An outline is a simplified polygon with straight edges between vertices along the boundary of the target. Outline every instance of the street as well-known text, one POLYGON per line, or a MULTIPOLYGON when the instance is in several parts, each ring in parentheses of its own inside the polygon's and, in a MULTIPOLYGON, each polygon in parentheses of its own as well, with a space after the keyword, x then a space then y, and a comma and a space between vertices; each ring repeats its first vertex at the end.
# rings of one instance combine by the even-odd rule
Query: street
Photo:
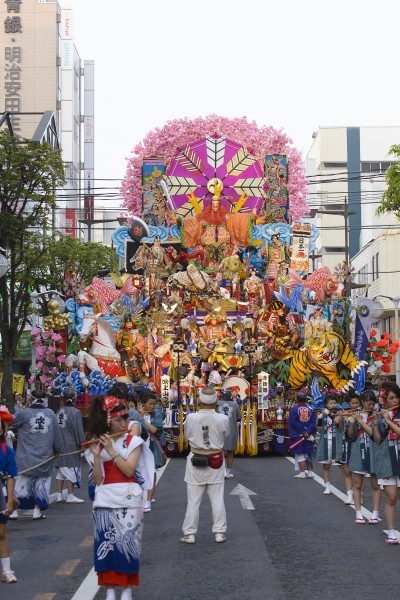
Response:
MULTIPOLYGON (((398 569, 400 546, 385 545, 384 522, 378 525, 356 525, 354 508, 344 505, 343 484, 339 466, 331 467, 333 494, 325 497, 319 476, 314 480, 293 480, 294 468, 290 458, 279 456, 236 458, 234 462, 234 477, 226 482, 225 496, 228 520, 227 543, 217 545, 211 532, 211 515, 207 495, 203 499, 196 545, 190 546, 179 543, 186 504, 184 477, 185 459, 172 458, 164 468, 157 488, 156 499, 151 512, 144 515, 141 584, 133 593, 136 599, 183 597, 192 600, 237 599, 272 600, 321 598, 327 600, 345 597, 349 600, 376 598, 384 589, 386 600, 398 597, 398 569)), ((0 598, 7 600, 104 600, 105 590, 98 590, 92 568, 92 538, 91 503, 78 505, 52 503, 45 521, 34 522, 26 513, 8 526, 12 554, 10 560, 18 578, 17 585, 0 585, 0 598)), ((371 485, 367 479, 364 491, 364 510, 367 517, 371 508, 371 485)), ((79 495, 86 498, 85 484, 79 495)), ((316 473, 321 474, 320 466, 316 464, 316 473)), ((86 465, 82 479, 86 483, 86 465)))

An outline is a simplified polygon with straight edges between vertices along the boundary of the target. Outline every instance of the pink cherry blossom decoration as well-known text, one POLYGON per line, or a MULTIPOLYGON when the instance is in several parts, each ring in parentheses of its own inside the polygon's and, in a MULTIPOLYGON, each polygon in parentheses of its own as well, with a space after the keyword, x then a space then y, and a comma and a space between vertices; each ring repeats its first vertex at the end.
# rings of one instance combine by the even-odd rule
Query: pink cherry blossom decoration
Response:
POLYGON ((142 208, 142 181, 141 177, 142 161, 145 156, 164 156, 168 159, 172 158, 176 151, 177 147, 184 146, 206 136, 213 135, 224 136, 251 149, 252 153, 261 159, 267 154, 286 154, 288 158, 288 168, 289 210, 292 220, 299 220, 308 210, 306 202, 307 186, 301 154, 292 145, 292 140, 281 130, 277 130, 270 126, 259 127, 254 121, 250 122, 245 117, 232 119, 215 115, 191 119, 185 118, 168 121, 164 126, 148 133, 144 140, 133 148, 133 156, 127 160, 127 171, 121 187, 121 192, 124 198, 124 206, 133 214, 140 215, 142 208))

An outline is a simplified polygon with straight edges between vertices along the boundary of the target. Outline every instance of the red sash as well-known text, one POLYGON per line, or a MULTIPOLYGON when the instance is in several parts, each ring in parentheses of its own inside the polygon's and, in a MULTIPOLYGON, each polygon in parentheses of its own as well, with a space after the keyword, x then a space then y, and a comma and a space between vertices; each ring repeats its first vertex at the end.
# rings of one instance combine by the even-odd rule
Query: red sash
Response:
MULTIPOLYGON (((395 423, 398 426, 400 426, 399 419, 400 421, 400 415, 398 411, 394 412, 395 411, 390 411, 390 417, 391 421, 395 423)), ((398 434, 390 428, 389 433, 389 440, 393 441, 397 441, 399 438, 398 434)))
MULTIPOLYGON (((356 439, 358 439, 362 436, 361 435, 365 434, 367 435, 365 430, 360 426, 360 428, 357 433, 356 435, 356 439)), ((365 422, 364 423, 368 425, 369 425, 373 418, 373 416, 369 414, 365 422)))
POLYGON ((104 472, 105 474, 103 484, 104 485, 115 483, 126 483, 137 482, 135 476, 128 477, 122 473, 116 465, 111 461, 104 461, 104 472))
MULTIPOLYGON (((127 483, 138 482, 135 476, 128 477, 122 473, 115 463, 111 460, 104 462, 104 472, 105 474, 103 484, 104 485, 115 483, 127 483)), ((128 446, 133 436, 130 434, 128 434, 125 441, 126 446, 128 446)))

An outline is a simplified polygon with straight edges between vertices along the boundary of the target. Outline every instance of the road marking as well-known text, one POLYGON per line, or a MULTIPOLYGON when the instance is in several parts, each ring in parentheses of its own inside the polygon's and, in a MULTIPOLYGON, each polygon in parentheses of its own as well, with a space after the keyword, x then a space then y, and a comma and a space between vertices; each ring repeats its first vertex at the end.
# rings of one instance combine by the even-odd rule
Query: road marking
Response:
POLYGON ((240 484, 237 484, 234 489, 230 493, 230 495, 238 495, 243 509, 248 510, 255 510, 254 506, 252 502, 248 496, 254 495, 258 495, 251 490, 240 484))
MULTIPOLYGON (((332 495, 334 495, 344 502, 347 498, 347 494, 345 494, 331 484, 331 489, 332 495)), ((325 483, 323 479, 315 473, 314 474, 313 480, 318 483, 323 487, 325 487, 325 483)), ((370 519, 372 516, 372 512, 368 510, 362 506, 362 513, 365 518, 370 519)), ((295 460, 291 457, 284 457, 288 460, 294 464, 295 460)), ((355 510, 354 505, 346 505, 354 510, 355 510)))
POLYGON ((70 600, 92 600, 96 595, 99 590, 98 581, 97 576, 93 567, 74 595, 70 600))
MULTIPOLYGON (((93 568, 92 568, 74 595, 70 600, 93 600, 99 590, 98 581, 97 576, 93 568)), ((168 458, 166 465, 156 471, 157 483, 158 483, 170 461, 168 458)), ((144 500, 145 502, 146 493, 144 495, 144 500)))
POLYGON ((85 548, 90 547, 92 547, 94 542, 93 536, 86 536, 79 545, 79 547, 85 548))
POLYGON ((41 594, 36 594, 33 599, 34 600, 52 600, 55 598, 56 594, 57 593, 45 593, 41 594))
MULTIPOLYGON (((342 492, 331 484, 330 486, 333 495, 334 495, 344 502, 347 498, 347 495, 342 492)), ((362 505, 361 510, 363 515, 366 519, 370 519, 372 516, 372 512, 367 509, 362 505)), ((318 483, 325 488, 325 483, 321 477, 314 473, 314 477, 313 480, 318 483)), ((286 456, 285 458, 294 464, 295 460, 291 457, 286 456)), ((400 532, 396 530, 396 535, 400 543, 400 532)), ((354 510, 355 510, 355 505, 346 505, 354 510)), ((387 529, 382 531, 387 534, 387 529)))
POLYGON ((81 559, 69 559, 71 560, 66 560, 59 568, 56 572, 57 575, 62 576, 68 576, 72 575, 72 574, 78 565, 81 561, 81 559))

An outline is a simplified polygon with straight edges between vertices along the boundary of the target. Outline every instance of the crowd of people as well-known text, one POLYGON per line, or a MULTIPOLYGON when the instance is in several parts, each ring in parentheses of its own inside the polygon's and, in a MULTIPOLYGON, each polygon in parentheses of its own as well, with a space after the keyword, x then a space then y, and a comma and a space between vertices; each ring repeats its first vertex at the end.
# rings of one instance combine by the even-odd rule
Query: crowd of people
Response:
POLYGON ((99 584, 107 587, 107 599, 115 599, 115 586, 123 587, 123 600, 131 598, 131 585, 138 585, 142 512, 149 512, 155 499, 156 469, 164 465, 165 434, 163 425, 165 412, 154 392, 147 390, 139 394, 131 394, 126 383, 116 383, 106 396, 93 397, 85 434, 81 412, 73 405, 76 398, 75 390, 67 389, 62 393, 60 409, 55 413, 48 405, 48 397, 43 390, 31 390, 28 401, 15 397, 15 415, 10 414, 4 405, 0 409, 0 475, 6 487, 0 487, 0 555, 2 567, 2 582, 15 583, 17 578, 10 564, 10 552, 6 527, 8 521, 18 519, 20 509, 27 510, 32 509, 32 519, 46 519, 45 511, 49 508, 51 479, 55 475, 56 503, 80 504, 85 501, 74 493, 81 487, 81 461, 84 456, 90 467, 88 480, 89 494, 93 503, 93 515, 95 530, 95 564, 99 578, 99 584), (111 550, 104 553, 104 540, 109 538, 107 531, 115 522, 117 518, 121 535, 116 539, 111 550), (147 490, 147 501, 143 507, 143 490, 147 490), (85 441, 88 436, 92 443, 85 441))
POLYGON ((331 495, 330 471, 332 464, 339 464, 342 471, 347 498, 344 503, 355 506, 355 521, 358 525, 367 523, 362 512, 362 493, 366 478, 370 480, 372 489, 373 511, 368 523, 377 524, 381 522, 380 511, 381 496, 383 491, 385 498, 384 512, 388 534, 386 540, 387 544, 399 544, 395 527, 395 512, 400 484, 400 387, 392 382, 383 382, 378 398, 372 389, 365 390, 359 397, 354 393, 348 398, 349 410, 338 410, 336 396, 328 394, 324 397, 324 409, 318 413, 307 406, 308 397, 304 394, 297 394, 297 404, 290 409, 288 424, 292 450, 295 456, 296 479, 314 478, 313 463, 313 451, 317 432, 320 432, 316 455, 317 461, 321 463, 324 483, 324 495, 331 495))
MULTIPOLYGON (((29 406, 19 408, 13 416, 5 407, 0 407, 0 472, 6 488, 0 488, 0 554, 3 583, 15 583, 17 579, 10 563, 10 549, 7 534, 7 522, 19 516, 18 509, 33 509, 32 519, 45 519, 49 501, 51 478, 55 471, 56 501, 77 504, 85 501, 74 494, 81 486, 81 461, 83 455, 89 466, 88 485, 90 498, 93 502, 94 540, 94 559, 99 585, 106 587, 106 600, 115 600, 117 587, 122 588, 121 600, 131 600, 133 587, 139 584, 140 559, 143 513, 151 511, 155 498, 156 470, 165 464, 165 435, 163 426, 165 411, 155 392, 148 390, 132 395, 125 383, 116 383, 107 395, 92 398, 85 434, 80 411, 74 407, 75 392, 67 389, 62 393, 62 405, 57 413, 46 406, 46 393, 33 389, 29 406), (11 426, 17 440, 8 437, 11 426)), ((362 496, 365 479, 370 479, 374 506, 369 524, 380 524, 380 504, 382 491, 385 497, 385 515, 388 544, 399 544, 395 527, 396 506, 400 481, 400 388, 394 383, 383 383, 378 398, 372 390, 366 390, 358 397, 354 392, 348 399, 349 409, 338 410, 337 397, 327 393, 322 411, 310 409, 307 394, 297 393, 297 404, 290 409, 288 421, 291 451, 295 457, 296 480, 314 478, 313 455, 316 446, 316 459, 322 466, 325 496, 332 493, 330 478, 332 464, 340 464, 346 493, 345 504, 354 504, 356 524, 366 523, 362 510, 362 496)), ((199 389, 198 410, 186 414, 184 433, 190 447, 186 462, 187 509, 182 527, 182 544, 195 544, 198 529, 200 504, 205 491, 210 499, 215 543, 226 542, 227 521, 224 500, 224 482, 233 476, 232 466, 241 416, 236 395, 229 389, 216 390, 211 384, 199 389)))

